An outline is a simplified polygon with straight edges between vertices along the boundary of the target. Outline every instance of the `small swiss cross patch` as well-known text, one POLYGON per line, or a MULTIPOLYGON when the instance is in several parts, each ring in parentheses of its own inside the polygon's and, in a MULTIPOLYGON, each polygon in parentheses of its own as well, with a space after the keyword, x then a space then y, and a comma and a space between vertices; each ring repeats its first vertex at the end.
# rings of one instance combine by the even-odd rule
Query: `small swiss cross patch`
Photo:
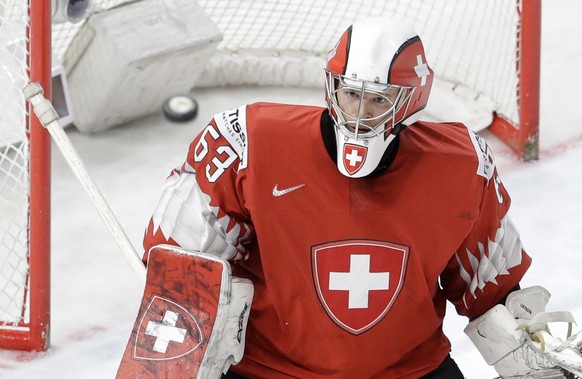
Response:
POLYGON ((134 355, 135 358, 150 360, 164 360, 176 358, 187 354, 199 348, 203 344, 202 330, 197 320, 185 309, 176 303, 158 296, 154 296, 142 316, 139 328, 136 337, 134 355))
POLYGON ((358 335, 373 327, 384 318, 394 304, 403 286, 409 253, 409 247, 384 241, 366 240, 345 240, 326 243, 311 247, 311 251, 313 278, 319 299, 328 316, 340 327, 351 334, 358 335))
POLYGON ((362 146, 351 144, 345 144, 343 151, 343 163, 346 170, 351 176, 361 169, 366 159, 367 155, 367 148, 362 146))

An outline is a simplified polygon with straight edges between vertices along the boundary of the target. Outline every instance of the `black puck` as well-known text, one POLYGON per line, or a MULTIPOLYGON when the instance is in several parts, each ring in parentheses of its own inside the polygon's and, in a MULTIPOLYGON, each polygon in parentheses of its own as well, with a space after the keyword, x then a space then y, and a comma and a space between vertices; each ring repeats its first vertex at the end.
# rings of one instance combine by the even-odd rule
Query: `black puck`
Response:
POLYGON ((174 95, 165 100, 162 108, 163 114, 166 119, 172 122, 185 122, 193 120, 197 116, 198 110, 198 102, 190 95, 174 95))

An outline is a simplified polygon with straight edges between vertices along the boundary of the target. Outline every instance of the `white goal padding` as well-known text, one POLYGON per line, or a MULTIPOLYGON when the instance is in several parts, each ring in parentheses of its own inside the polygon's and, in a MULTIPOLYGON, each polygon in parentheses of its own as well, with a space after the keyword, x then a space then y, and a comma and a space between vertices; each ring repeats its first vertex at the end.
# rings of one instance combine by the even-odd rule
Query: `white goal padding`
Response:
POLYGON ((170 95, 189 92, 193 80, 199 76, 222 38, 221 32, 195 1, 186 0, 161 1, 157 0, 144 0, 127 4, 93 14, 76 35, 65 55, 63 63, 68 73, 69 88, 75 117, 74 124, 81 132, 96 132, 150 114, 160 109, 162 102, 170 95))

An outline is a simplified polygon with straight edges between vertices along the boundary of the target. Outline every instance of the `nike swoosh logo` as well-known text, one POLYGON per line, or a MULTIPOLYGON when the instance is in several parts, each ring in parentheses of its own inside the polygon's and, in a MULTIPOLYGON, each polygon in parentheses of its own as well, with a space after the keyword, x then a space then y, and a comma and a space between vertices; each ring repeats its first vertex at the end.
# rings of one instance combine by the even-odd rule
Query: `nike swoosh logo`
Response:
POLYGON ((301 184, 296 186, 280 190, 278 187, 278 184, 276 184, 273 189, 272 194, 272 195, 276 197, 284 195, 296 190, 304 186, 305 186, 305 184, 301 184))

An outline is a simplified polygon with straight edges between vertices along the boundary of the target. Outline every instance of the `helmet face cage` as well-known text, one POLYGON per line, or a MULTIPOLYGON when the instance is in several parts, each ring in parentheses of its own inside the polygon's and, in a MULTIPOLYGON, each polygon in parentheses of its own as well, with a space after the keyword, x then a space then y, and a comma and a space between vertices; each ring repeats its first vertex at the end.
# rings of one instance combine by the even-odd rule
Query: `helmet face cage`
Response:
POLYGON ((385 153, 400 131, 417 121, 427 104, 433 77, 433 73, 426 61, 423 45, 417 33, 408 26, 386 17, 372 17, 354 23, 345 31, 327 56, 327 63, 325 71, 326 101, 328 112, 333 120, 336 140, 336 163, 341 174, 351 178, 366 177, 378 169, 385 153))
POLYGON ((384 135, 384 139, 390 133, 393 127, 402 121, 407 112, 415 88, 356 79, 350 78, 325 70, 327 103, 331 116, 338 131, 348 138, 364 140, 384 135), (388 106, 382 113, 365 118, 362 114, 362 107, 366 95, 385 101, 388 106), (358 98, 358 106, 355 114, 343 109, 338 100, 338 94, 343 92, 354 92, 358 98))

